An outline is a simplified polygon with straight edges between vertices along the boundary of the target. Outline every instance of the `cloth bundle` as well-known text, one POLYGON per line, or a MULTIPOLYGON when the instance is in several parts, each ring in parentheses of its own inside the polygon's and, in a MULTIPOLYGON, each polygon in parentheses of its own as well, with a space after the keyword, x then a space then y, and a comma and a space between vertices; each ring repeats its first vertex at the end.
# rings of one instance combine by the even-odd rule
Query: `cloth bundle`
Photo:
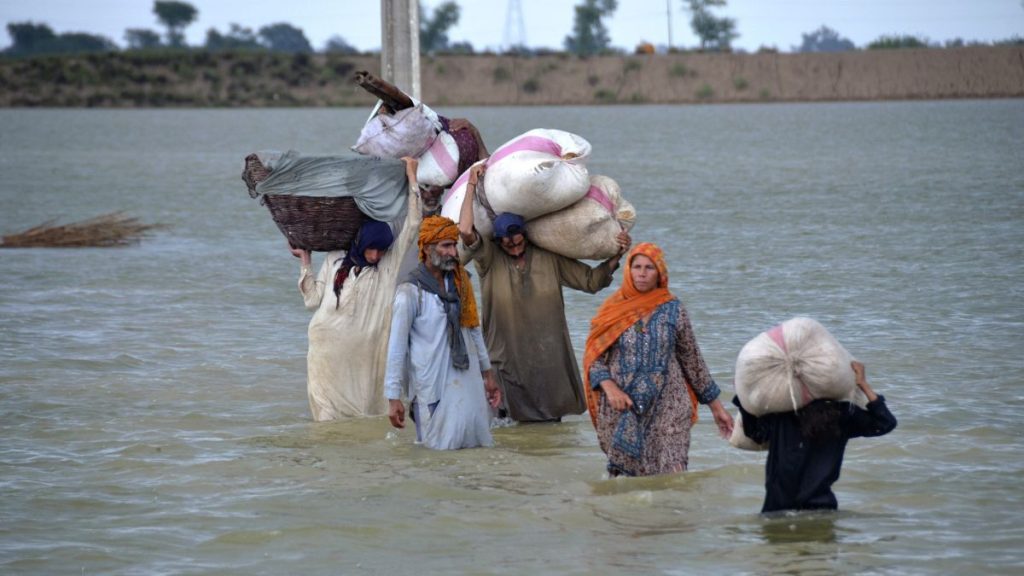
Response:
POLYGON ((821 324, 811 318, 795 317, 760 334, 742 348, 736 360, 734 386, 741 403, 747 411, 756 416, 797 410, 813 400, 824 399, 855 402, 861 405, 866 405, 866 398, 856 385, 854 372, 851 367, 852 356, 821 324))
MULTIPOLYGON (((866 406, 867 398, 857 386, 851 364, 853 357, 821 324, 810 318, 796 317, 765 331, 747 343, 741 350, 736 361, 734 386, 741 403, 747 411, 756 416, 798 410, 813 400, 822 399, 854 402, 862 407, 866 406)), ((764 450, 768 446, 758 444, 744 434, 741 417, 737 412, 732 435, 728 438, 731 445, 743 450, 764 450)))
POLYGON ((378 102, 364 126, 356 143, 351 149, 361 154, 375 157, 400 159, 407 156, 417 158, 419 162, 417 169, 417 182, 424 185, 448 186, 457 178, 460 152, 455 138, 444 129, 444 125, 437 113, 428 106, 413 99, 415 106, 397 111, 390 115, 379 113, 382 103, 378 102))

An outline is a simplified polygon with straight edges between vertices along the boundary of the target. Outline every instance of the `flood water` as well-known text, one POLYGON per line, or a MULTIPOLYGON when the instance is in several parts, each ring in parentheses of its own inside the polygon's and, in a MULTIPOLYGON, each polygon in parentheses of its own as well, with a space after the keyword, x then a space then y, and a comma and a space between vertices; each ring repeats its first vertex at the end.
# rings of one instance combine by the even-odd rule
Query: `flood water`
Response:
MULTIPOLYGON (((0 110, 0 235, 56 218, 65 223, 117 210, 170 227, 127 249, 0 249, 0 572, 7 574, 356 574, 447 573, 498 574, 910 574, 1021 573, 1024 569, 1024 453, 1019 421, 1024 403, 1024 100, 695 106, 440 109, 447 116, 472 118, 492 149, 531 127, 561 128, 585 136, 595 148, 589 170, 615 178, 639 213, 633 240, 658 242, 666 250, 672 289, 686 304, 712 373, 730 399, 735 356, 744 343, 775 323, 802 314, 821 320, 867 367, 869 378, 901 422, 888 437, 851 441, 837 493, 840 513, 767 519, 758 515, 763 495, 763 454, 735 450, 717 437, 708 411, 696 426, 688 473, 648 479, 608 479, 590 419, 495 429, 495 448, 438 453, 413 445, 412 431, 392 432, 386 418, 312 423, 305 393, 306 326, 310 317, 295 286, 299 267, 265 209, 249 198, 239 175, 247 152, 293 148, 309 154, 344 153, 369 110, 0 110)), ((596 296, 567 293, 568 321, 580 357, 591 316, 609 289, 596 296)))

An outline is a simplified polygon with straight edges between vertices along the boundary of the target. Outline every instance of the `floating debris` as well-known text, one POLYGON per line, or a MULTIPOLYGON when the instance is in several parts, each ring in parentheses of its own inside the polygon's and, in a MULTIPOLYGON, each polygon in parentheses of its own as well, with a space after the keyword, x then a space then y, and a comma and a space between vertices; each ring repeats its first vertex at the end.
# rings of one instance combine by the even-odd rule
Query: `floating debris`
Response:
POLYGON ((55 225, 56 219, 50 220, 21 232, 3 236, 0 248, 59 247, 104 247, 125 246, 139 242, 143 236, 154 230, 167 227, 163 224, 144 224, 134 217, 129 217, 118 211, 77 222, 61 225, 55 225))

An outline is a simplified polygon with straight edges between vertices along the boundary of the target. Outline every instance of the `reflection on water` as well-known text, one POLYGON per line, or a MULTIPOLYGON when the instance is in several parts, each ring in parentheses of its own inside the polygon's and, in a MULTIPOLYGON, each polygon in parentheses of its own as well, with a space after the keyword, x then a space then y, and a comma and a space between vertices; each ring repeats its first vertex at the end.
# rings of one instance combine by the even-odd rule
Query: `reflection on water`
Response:
MULTIPOLYGON (((821 320, 868 368, 869 377, 900 419, 900 428, 884 438, 851 441, 837 491, 840 512, 761 518, 764 454, 737 452, 718 439, 707 411, 695 428, 689 473, 656 478, 610 479, 588 417, 572 417, 561 423, 496 428, 494 448, 437 454, 414 444, 411 430, 392 431, 385 417, 317 424, 310 421, 304 383, 307 314, 295 287, 298 268, 264 208, 249 198, 239 177, 244 156, 254 149, 295 149, 314 154, 343 152, 365 117, 364 110, 0 110, 1 233, 58 217, 77 219, 119 209, 172 226, 138 246, 122 249, 24 250, 0 252, 0 494, 4 502, 0 562, 3 573, 220 574, 463 572, 497 574, 663 573, 667 574, 1018 573, 1024 568, 1021 477, 1024 461, 1018 428, 1024 328, 1024 177, 1018 157, 1024 146, 1024 101, 998 101, 746 106, 461 109, 442 112, 474 119, 492 148, 531 127, 557 127, 580 133, 594 145, 590 171, 615 177, 639 214, 634 241, 654 240, 666 250, 672 290, 685 301, 713 375, 728 396, 736 352, 765 327, 801 313, 821 320)), ((580 354, 592 315, 607 291, 597 296, 566 292, 569 330, 580 354)))

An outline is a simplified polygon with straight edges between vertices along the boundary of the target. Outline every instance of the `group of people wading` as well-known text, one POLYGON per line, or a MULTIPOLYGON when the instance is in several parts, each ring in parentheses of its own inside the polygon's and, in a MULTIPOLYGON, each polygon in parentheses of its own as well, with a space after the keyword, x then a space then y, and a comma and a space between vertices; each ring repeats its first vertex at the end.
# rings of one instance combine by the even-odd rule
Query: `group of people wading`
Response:
MULTIPOLYGON (((611 476, 641 476, 686 471, 691 432, 700 404, 708 405, 720 435, 729 437, 734 424, 699 348, 685 306, 670 292, 668 269, 662 250, 650 241, 633 246, 628 232, 618 234, 619 253, 594 267, 531 244, 528 225, 519 214, 497 213, 492 236, 483 237, 474 224, 474 190, 486 170, 482 161, 471 168, 458 223, 437 214, 436 192, 416 185, 417 159, 405 158, 409 202, 404 218, 391 224, 371 221, 362 225, 349 251, 328 252, 317 275, 312 273, 310 252, 291 248, 301 262, 299 288, 308 309, 316 310, 309 326, 308 388, 311 413, 316 421, 387 414, 393 427, 403 428, 413 420, 417 442, 430 449, 445 450, 494 445, 490 429, 495 416, 519 423, 553 422, 588 409, 611 476), (621 286, 605 300, 592 320, 580 376, 565 317, 562 287, 594 294, 610 285, 624 255, 626 267, 621 286), (479 307, 466 265, 474 261, 482 296, 479 307)), ((745 433, 759 442, 769 441, 766 511, 793 508, 837 508, 831 485, 838 477, 847 438, 887 434, 896 424, 883 399, 869 389, 861 365, 853 364, 858 384, 870 400, 865 410, 846 402, 828 402, 829 415, 819 440, 801 426, 800 416, 754 418, 740 407, 745 433)))

